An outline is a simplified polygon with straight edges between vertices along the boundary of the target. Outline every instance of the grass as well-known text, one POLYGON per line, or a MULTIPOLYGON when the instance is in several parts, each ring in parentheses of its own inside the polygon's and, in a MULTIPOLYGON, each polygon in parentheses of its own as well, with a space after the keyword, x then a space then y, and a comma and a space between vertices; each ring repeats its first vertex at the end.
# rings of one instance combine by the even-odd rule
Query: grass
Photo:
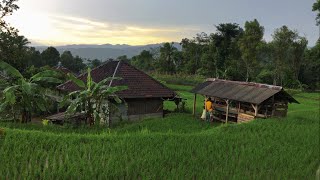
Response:
MULTIPOLYGON (((78 128, 54 126, 44 127, 37 125, 28 125, 0 123, 6 134, 1 146, 0 139, 0 179, 20 179, 24 178, 41 179, 73 179, 77 178, 86 179, 117 179, 121 178, 134 179, 188 179, 192 178, 199 179, 314 179, 316 171, 320 164, 319 125, 319 96, 315 93, 296 93, 295 96, 301 104, 293 104, 289 106, 288 117, 281 119, 261 119, 245 124, 209 124, 205 122, 195 120, 190 114, 172 114, 163 119, 150 119, 135 123, 127 123, 110 130, 99 127, 83 128, 78 128)), ((193 94, 184 91, 191 87, 175 86, 187 100, 189 112, 192 106, 193 94)), ((203 99, 198 97, 198 111, 201 111, 201 103, 203 99)), ((165 107, 169 109, 174 107, 173 103, 166 103, 165 107)))

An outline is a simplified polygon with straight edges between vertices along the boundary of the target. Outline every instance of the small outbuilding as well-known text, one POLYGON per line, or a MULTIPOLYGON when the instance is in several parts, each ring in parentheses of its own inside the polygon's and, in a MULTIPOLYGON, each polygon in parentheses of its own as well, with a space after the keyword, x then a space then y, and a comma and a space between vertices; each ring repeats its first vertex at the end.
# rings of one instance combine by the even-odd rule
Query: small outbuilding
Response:
POLYGON ((192 91, 194 94, 194 101, 193 114, 196 115, 196 99, 197 93, 206 97, 211 97, 213 103, 214 111, 215 109, 214 119, 220 120, 224 122, 237 122, 237 123, 250 121, 256 118, 283 117, 287 116, 288 103, 300 103, 286 92, 281 86, 277 86, 264 84, 249 82, 245 82, 233 81, 211 78, 202 83, 195 87, 192 91))
MULTIPOLYGON (((164 117, 163 102, 166 100, 173 100, 178 97, 175 92, 145 73, 124 61, 109 60, 103 64, 91 70, 91 74, 92 78, 95 82, 99 82, 104 79, 108 77, 119 77, 123 79, 119 80, 114 80, 110 82, 109 86, 127 86, 129 89, 115 93, 123 100, 123 103, 118 105, 119 110, 117 114, 114 114, 110 117, 112 121, 119 119, 135 120, 144 118, 149 117, 164 117)), ((57 87, 60 93, 64 93, 79 90, 79 87, 71 81, 69 81, 63 84, 62 84, 57 87)), ((86 81, 87 73, 85 73, 78 76, 79 79, 86 81)))

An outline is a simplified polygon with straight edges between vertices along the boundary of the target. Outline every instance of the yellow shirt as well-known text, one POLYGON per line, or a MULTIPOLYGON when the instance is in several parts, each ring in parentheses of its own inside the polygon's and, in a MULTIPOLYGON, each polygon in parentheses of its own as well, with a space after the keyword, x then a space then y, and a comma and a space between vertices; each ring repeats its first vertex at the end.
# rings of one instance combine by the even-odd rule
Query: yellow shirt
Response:
POLYGON ((206 101, 205 104, 206 110, 210 112, 213 110, 212 106, 212 102, 210 101, 206 101))

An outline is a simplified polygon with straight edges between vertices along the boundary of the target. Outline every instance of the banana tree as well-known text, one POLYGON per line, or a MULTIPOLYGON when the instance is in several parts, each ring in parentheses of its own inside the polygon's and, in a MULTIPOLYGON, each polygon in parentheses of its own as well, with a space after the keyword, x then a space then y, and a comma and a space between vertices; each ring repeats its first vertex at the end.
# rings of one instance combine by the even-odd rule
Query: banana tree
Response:
POLYGON ((8 84, 2 91, 2 97, 0 107, 0 112, 6 112, 11 111, 15 120, 16 116, 15 112, 18 111, 21 116, 21 122, 27 122, 31 121, 31 113, 37 109, 41 111, 47 111, 46 103, 49 97, 45 93, 45 88, 40 84, 45 83, 52 83, 57 84, 62 82, 57 77, 60 73, 52 70, 48 70, 38 73, 34 75, 30 78, 26 78, 16 69, 4 61, 0 61, 0 71, 4 73, 5 80, 8 84))
POLYGON ((63 101, 60 103, 60 107, 62 107, 68 103, 68 107, 66 111, 67 114, 73 114, 77 112, 82 113, 86 115, 86 121, 91 125, 98 122, 102 123, 107 122, 109 128, 111 124, 110 117, 111 109, 116 109, 116 103, 122 103, 121 99, 114 93, 127 89, 127 86, 118 86, 112 87, 107 83, 114 80, 118 80, 121 78, 109 77, 104 79, 98 83, 94 82, 91 76, 91 70, 92 69, 88 68, 87 73, 87 81, 85 82, 81 80, 76 78, 73 74, 68 74, 70 80, 78 86, 80 90, 72 92, 65 96, 63 101))

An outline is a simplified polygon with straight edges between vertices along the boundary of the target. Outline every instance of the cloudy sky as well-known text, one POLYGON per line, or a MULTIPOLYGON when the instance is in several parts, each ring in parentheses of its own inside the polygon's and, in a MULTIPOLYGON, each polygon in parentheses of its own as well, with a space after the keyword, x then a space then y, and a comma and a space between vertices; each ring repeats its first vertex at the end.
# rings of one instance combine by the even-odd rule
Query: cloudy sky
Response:
POLYGON ((242 26, 246 20, 253 20, 255 17, 265 28, 265 35, 264 39, 268 41, 272 38, 272 34, 276 28, 286 25, 290 28, 298 30, 300 34, 307 37, 310 46, 315 44, 319 34, 319 29, 315 24, 315 13, 310 10, 315 0, 19 0, 18 4, 21 8, 7 19, 12 25, 20 30, 21 34, 27 37, 33 44, 50 45, 81 44, 125 44, 138 45, 163 42, 168 41, 175 41, 180 42, 182 38, 186 37, 190 38, 194 37, 196 33, 203 32, 210 33, 215 31, 214 25, 221 23, 234 22, 242 26))

